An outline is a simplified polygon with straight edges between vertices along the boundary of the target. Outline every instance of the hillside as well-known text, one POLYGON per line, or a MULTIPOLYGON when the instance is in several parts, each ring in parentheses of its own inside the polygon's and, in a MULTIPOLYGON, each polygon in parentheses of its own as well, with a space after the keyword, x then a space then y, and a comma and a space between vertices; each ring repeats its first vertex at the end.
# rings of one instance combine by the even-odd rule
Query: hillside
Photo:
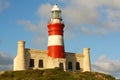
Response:
POLYGON ((47 69, 45 70, 34 70, 18 71, 7 71, 1 74, 0 75, 0 80, 115 80, 115 78, 109 75, 104 74, 96 72, 80 72, 82 73, 78 72, 80 73, 76 72, 65 72, 59 69, 47 69))

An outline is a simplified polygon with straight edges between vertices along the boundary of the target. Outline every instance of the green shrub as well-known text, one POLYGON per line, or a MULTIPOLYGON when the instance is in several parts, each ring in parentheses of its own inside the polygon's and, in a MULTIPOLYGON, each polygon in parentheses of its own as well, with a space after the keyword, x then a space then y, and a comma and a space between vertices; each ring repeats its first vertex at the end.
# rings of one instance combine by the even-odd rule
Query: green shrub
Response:
POLYGON ((65 72, 58 68, 56 68, 54 69, 37 70, 33 70, 17 71, 7 71, 4 73, 0 75, 0 80, 115 80, 115 78, 109 75, 104 74, 96 72, 65 72))

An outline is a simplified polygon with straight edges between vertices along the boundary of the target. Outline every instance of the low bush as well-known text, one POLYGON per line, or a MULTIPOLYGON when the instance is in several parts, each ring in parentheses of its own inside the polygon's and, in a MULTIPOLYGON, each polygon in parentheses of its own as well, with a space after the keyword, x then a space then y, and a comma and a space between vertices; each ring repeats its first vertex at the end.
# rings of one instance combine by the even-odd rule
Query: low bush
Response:
POLYGON ((0 80, 115 80, 115 78, 109 75, 104 74, 96 72, 65 72, 57 68, 53 69, 49 69, 41 70, 33 70, 17 71, 7 71, 0 75, 0 80))

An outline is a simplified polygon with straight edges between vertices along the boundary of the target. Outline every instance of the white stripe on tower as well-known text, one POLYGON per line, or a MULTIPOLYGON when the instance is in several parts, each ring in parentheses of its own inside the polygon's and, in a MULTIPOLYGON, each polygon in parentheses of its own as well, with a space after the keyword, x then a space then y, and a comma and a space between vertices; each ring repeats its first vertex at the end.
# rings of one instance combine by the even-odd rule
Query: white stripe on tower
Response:
POLYGON ((60 35, 50 35, 48 39, 48 46, 58 45, 63 46, 64 45, 63 41, 63 37, 60 35))

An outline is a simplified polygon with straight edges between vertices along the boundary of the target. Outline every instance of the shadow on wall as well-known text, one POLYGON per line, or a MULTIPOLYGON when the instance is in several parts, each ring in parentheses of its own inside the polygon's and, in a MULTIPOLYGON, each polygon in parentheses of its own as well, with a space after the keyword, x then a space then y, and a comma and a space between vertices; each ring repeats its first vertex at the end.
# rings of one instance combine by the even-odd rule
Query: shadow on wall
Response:
POLYGON ((81 71, 81 72, 83 71, 83 68, 81 66, 82 64, 83 55, 82 54, 75 54, 75 53, 66 52, 65 56, 66 56, 66 69, 67 69, 67 71, 74 71, 77 72, 77 71, 81 71), (77 57, 79 57, 77 58, 77 57), (78 59, 78 58, 80 58, 78 59), (79 55, 79 56, 78 56, 79 55))

